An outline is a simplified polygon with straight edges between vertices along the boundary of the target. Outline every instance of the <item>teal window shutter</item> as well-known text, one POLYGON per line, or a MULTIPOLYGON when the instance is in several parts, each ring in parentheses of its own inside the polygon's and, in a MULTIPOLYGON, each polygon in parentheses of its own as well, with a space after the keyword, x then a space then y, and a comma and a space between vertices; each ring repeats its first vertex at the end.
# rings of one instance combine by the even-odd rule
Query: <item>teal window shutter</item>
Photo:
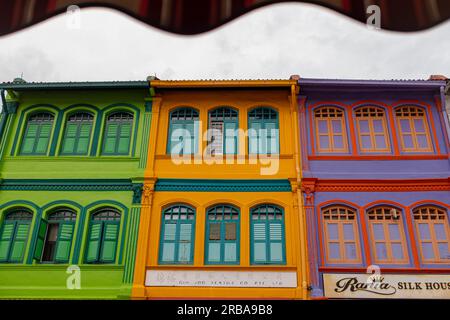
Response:
POLYGON ((279 125, 278 112, 271 108, 267 107, 259 107, 249 112, 248 119, 249 117, 249 154, 279 154, 279 125))
POLYGON ((38 234, 35 247, 34 255, 34 259, 40 261, 42 257, 44 246, 47 231, 48 223, 46 220, 42 219, 40 220, 38 234))
POLYGON ((285 235, 284 216, 282 208, 269 204, 264 204, 256 207, 251 210, 251 264, 286 264, 285 251, 285 235))
POLYGON ((114 221, 114 222, 105 221, 103 226, 104 230, 103 234, 104 234, 100 260, 105 263, 112 263, 115 261, 119 230, 119 223, 114 221))
POLYGON ((205 264, 239 264, 239 247, 240 238, 239 240, 239 209, 231 205, 225 204, 220 204, 210 208, 207 211, 206 233, 205 250, 205 264))
POLYGON ((193 264, 194 246, 195 210, 189 206, 180 204, 171 206, 163 210, 162 218, 159 260, 160 264, 193 264))
POLYGON ((197 153, 198 147, 199 116, 198 111, 192 108, 186 107, 175 109, 170 113, 169 126, 169 134, 167 146, 167 154, 174 154, 185 155, 197 153))
POLYGON ((211 155, 220 154, 237 154, 238 140, 238 135, 236 131, 238 127, 238 111, 228 107, 219 107, 209 112, 209 127, 210 135, 208 145, 209 143, 209 152, 211 155))
POLYGON ((117 210, 113 208, 102 208, 92 214, 86 252, 86 262, 89 263, 103 264, 108 263, 114 263, 116 259, 117 253, 121 216, 117 210))
POLYGON ((126 112, 117 112, 108 116, 105 127, 105 133, 104 133, 102 154, 107 155, 128 155, 130 151, 131 140, 133 123, 133 114, 126 112))
POLYGON ((8 261, 10 249, 12 243, 14 232, 15 227, 15 223, 13 222, 5 222, 3 225, 0 235, 0 262, 4 262, 8 261))
POLYGON ((93 118, 94 118, 92 114, 84 112, 80 112, 70 116, 67 122, 64 137, 62 144, 62 149, 61 154, 66 155, 87 155, 89 147, 90 139, 92 128, 93 118))
POLYGON ((70 223, 60 223, 59 227, 59 231, 57 243, 56 247, 55 260, 57 262, 64 263, 69 261, 70 254, 72 245, 72 241, 74 229, 74 224, 69 222, 70 223))
POLYGON ((26 209, 17 209, 7 214, 6 215, 1 228, 0 237, 0 262, 18 263, 22 262, 28 241, 29 231, 32 218, 32 213, 26 209))
POLYGON ((45 155, 47 152, 51 135, 53 125, 54 117, 51 113, 39 113, 33 115, 29 117, 22 142, 21 151, 20 153, 24 155, 45 155))

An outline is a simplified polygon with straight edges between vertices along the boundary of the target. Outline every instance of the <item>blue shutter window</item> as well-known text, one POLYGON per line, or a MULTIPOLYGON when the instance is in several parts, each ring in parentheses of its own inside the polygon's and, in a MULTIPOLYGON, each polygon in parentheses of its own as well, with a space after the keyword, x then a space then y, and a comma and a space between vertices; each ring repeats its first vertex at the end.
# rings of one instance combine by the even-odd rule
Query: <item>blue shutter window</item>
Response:
POLYGON ((175 110, 170 113, 169 134, 167 145, 167 153, 170 154, 185 155, 196 154, 198 150, 199 114, 197 110, 187 107, 183 107, 175 110))
POLYGON ((22 263, 27 244, 32 217, 32 213, 27 210, 21 208, 7 214, 0 229, 0 263, 22 263))
POLYGON ((208 150, 208 154, 213 155, 233 154, 237 154, 238 146, 238 134, 236 131, 238 128, 238 112, 235 110, 228 107, 220 107, 209 112, 208 150))
POLYGON ((259 107, 249 112, 248 116, 249 120, 249 154, 279 154, 279 133, 278 112, 269 107, 259 107))
POLYGON ((225 204, 221 204, 210 208, 207 211, 206 231, 205 252, 205 264, 239 264, 240 258, 239 252, 240 248, 239 244, 240 240, 239 218, 239 209, 233 206, 225 204))
POLYGON ((25 155, 45 155, 47 154, 50 138, 53 125, 54 117, 51 113, 42 112, 33 115, 29 117, 25 130, 21 146, 20 154, 25 155))
POLYGON ((269 204, 264 204, 256 207, 251 210, 251 264, 286 264, 285 243, 285 233, 284 216, 282 208, 269 204))
POLYGON ((115 208, 101 208, 92 214, 90 223, 85 259, 87 263, 102 264, 110 264, 115 263, 117 254, 118 243, 120 227, 121 215, 115 208))
POLYGON ((192 207, 180 204, 171 206, 163 210, 162 214, 161 235, 160 241, 159 264, 193 264, 194 249, 195 211, 192 207))
POLYGON ((73 210, 66 208, 60 208, 48 215, 46 226, 47 228, 45 235, 43 249, 41 257, 41 262, 48 263, 68 263, 72 246, 72 241, 76 218, 76 214, 73 210))
POLYGON ((117 112, 108 116, 105 127, 103 137, 103 142, 102 155, 129 155, 131 142, 133 122, 134 117, 132 113, 126 112, 117 112))

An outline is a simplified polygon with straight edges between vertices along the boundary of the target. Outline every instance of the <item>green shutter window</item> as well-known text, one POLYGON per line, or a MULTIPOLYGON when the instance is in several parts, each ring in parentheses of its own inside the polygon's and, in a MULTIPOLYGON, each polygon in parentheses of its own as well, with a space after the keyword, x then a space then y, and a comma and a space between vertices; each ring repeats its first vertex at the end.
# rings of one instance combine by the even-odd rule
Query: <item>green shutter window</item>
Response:
POLYGON ((21 263, 23 260, 24 254, 26 250, 30 226, 32 219, 32 213, 25 209, 16 209, 6 215, 0 233, 0 262, 15 263, 21 263))
POLYGON ((248 119, 249 117, 249 154, 279 154, 279 133, 278 112, 269 107, 259 107, 249 112, 248 119))
POLYGON ((285 235, 284 216, 282 208, 269 204, 264 204, 256 207, 251 210, 251 264, 286 264, 285 251, 285 235))
POLYGON ((180 204, 171 206, 163 210, 162 218, 159 260, 160 264, 193 264, 194 246, 195 213, 193 208, 189 206, 180 204))
POLYGON ((238 133, 235 131, 238 127, 238 112, 232 108, 226 107, 220 107, 209 112, 208 144, 208 154, 213 155, 233 154, 237 154, 238 140, 238 133))
POLYGON ((35 258, 44 263, 65 263, 69 262, 72 245, 73 236, 77 215, 71 208, 58 208, 49 214, 46 222, 42 220, 39 231, 38 240, 35 251, 35 258), (42 254, 37 254, 39 253, 41 234, 44 234, 43 249, 41 250, 42 254))
POLYGON ((167 153, 169 154, 188 155, 197 153, 198 149, 199 114, 197 110, 187 107, 183 107, 175 110, 170 113, 169 124, 169 134, 167 146, 167 153))
POLYGON ((117 112, 108 116, 106 123, 103 141, 103 145, 102 154, 107 155, 128 155, 130 151, 131 140, 133 123, 133 114, 126 112, 117 112))
POLYGON ((47 235, 47 229, 48 223, 46 220, 42 219, 41 220, 39 224, 39 227, 37 239, 35 247, 34 255, 34 259, 35 259, 39 261, 41 260, 44 248, 46 233, 47 235))
POLYGON ((28 119, 21 147, 21 154, 26 155, 43 155, 47 154, 54 118, 53 114, 47 113, 40 113, 30 116, 28 119))
POLYGON ((121 217, 120 213, 115 208, 103 208, 93 213, 91 218, 86 253, 86 262, 98 264, 113 263, 116 261, 118 243, 121 217))
POLYGON ((70 116, 67 121, 66 127, 62 144, 62 149, 61 154, 66 155, 87 155, 89 149, 90 139, 93 123, 94 116, 92 114, 84 112, 80 112, 70 116))
POLYGON ((205 264, 239 264, 240 259, 239 258, 239 244, 240 240, 239 235, 239 209, 231 205, 225 204, 220 204, 210 208, 207 211, 206 233, 205 250, 205 264))

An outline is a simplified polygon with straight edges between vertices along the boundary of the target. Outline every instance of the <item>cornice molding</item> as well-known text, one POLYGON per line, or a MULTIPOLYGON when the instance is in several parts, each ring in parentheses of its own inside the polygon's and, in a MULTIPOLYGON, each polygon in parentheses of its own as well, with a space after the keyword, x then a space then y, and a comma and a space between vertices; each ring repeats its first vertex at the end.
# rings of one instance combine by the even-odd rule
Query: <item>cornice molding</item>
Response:
POLYGON ((202 179, 159 179, 155 185, 155 191, 171 191, 188 192, 192 191, 199 192, 291 192, 291 185, 289 179, 265 180, 224 180, 202 179))

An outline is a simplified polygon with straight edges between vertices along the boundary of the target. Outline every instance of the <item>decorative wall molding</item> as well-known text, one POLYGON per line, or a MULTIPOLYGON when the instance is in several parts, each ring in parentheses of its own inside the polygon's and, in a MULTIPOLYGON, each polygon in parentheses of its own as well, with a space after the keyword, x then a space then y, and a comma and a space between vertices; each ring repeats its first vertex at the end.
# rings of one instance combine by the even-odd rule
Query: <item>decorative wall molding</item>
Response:
POLYGON ((316 192, 402 192, 425 191, 450 191, 450 178, 438 179, 397 180, 339 180, 327 179, 305 178, 302 182, 302 189, 307 195, 316 192))
POLYGON ((142 192, 142 184, 133 184, 129 179, 5 179, 0 181, 0 190, 21 191, 134 191, 133 201, 140 201, 140 197, 142 192))
POLYGON ((192 191, 197 192, 291 192, 291 185, 289 179, 259 180, 223 180, 201 179, 160 179, 156 182, 155 191, 175 191, 188 192, 192 191))

